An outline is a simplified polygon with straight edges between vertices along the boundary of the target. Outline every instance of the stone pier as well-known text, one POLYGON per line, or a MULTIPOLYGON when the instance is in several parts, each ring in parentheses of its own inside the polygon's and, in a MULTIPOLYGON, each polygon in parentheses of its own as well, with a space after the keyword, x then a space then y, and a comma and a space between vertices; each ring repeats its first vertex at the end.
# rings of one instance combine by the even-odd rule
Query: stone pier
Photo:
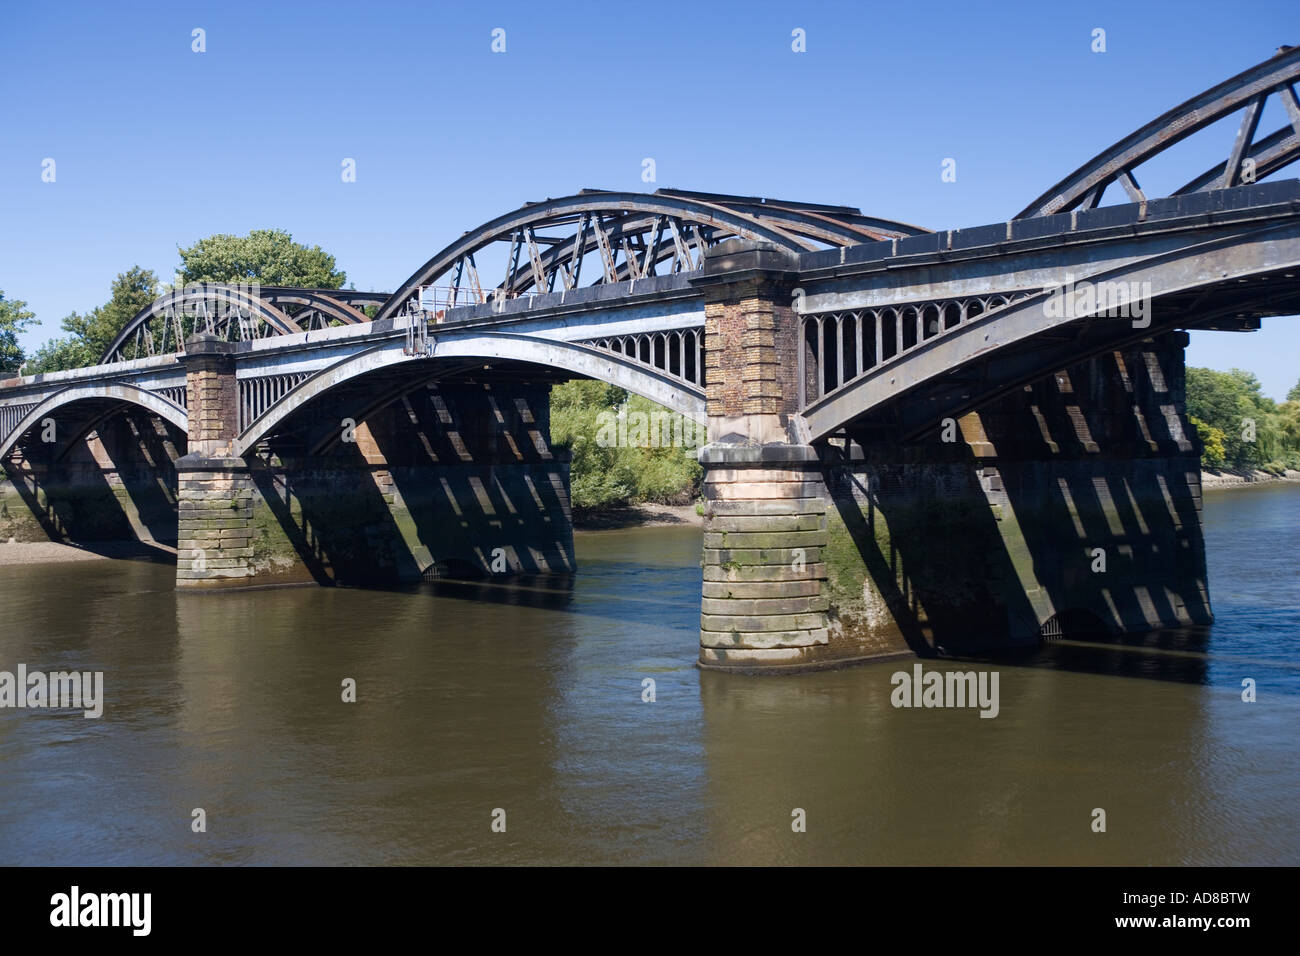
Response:
POLYGON ((796 275, 794 258, 769 244, 727 241, 710 250, 697 285, 705 295, 706 396, 708 417, 708 443, 699 454, 705 469, 704 573, 699 666, 742 671, 817 666, 836 662, 830 639, 825 562, 827 495, 816 450, 800 440, 795 399, 797 329, 792 304, 796 275))
POLYGON ((238 391, 235 372, 234 345, 207 334, 198 334, 187 340, 185 356, 189 421, 188 453, 175 461, 178 486, 177 588, 204 589, 249 586, 254 575, 252 539, 252 481, 246 461, 230 454, 238 426, 238 391))
POLYGON ((805 441, 795 399, 800 370, 795 260, 773 246, 732 240, 710 250, 696 284, 705 295, 708 445, 700 451, 706 500, 699 666, 756 673, 778 673, 901 656, 985 652, 1075 635, 1100 637, 1211 621, 1200 518, 1199 441, 1185 414, 1183 361, 1186 333, 1164 333, 1122 350, 1079 362, 906 443, 886 435, 853 433, 813 446, 805 441))

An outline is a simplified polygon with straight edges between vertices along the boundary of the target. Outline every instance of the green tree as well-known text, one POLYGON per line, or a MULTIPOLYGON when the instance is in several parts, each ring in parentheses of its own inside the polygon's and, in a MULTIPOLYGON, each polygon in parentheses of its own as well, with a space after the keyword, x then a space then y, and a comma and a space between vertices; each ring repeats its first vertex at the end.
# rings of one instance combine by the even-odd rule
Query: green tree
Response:
POLYGON ((183 282, 221 282, 226 283, 257 282, 261 285, 332 289, 340 289, 346 280, 346 273, 336 269, 336 259, 318 246, 309 247, 293 241, 291 234, 282 229, 251 230, 247 236, 220 234, 201 239, 192 246, 178 249, 182 261, 180 275, 183 282))
POLYGON ((110 301, 84 314, 74 312, 62 320, 61 327, 69 335, 45 342, 35 353, 29 372, 50 372, 96 364, 112 341, 131 319, 156 298, 158 287, 157 278, 151 270, 134 266, 116 277, 112 283, 110 301))
POLYGON ((91 353, 84 343, 73 337, 62 337, 49 340, 39 346, 32 355, 25 370, 27 374, 43 373, 83 367, 95 364, 101 355, 91 353))
POLYGON ((573 381, 554 386, 551 395, 551 439, 556 446, 568 446, 571 454, 571 499, 574 507, 582 509, 627 503, 634 496, 636 480, 631 461, 624 448, 599 440, 601 413, 613 414, 626 398, 626 391, 597 381, 573 381))
POLYGON ((1261 436, 1267 429, 1263 420, 1267 412, 1264 404, 1273 405, 1260 393, 1260 384, 1253 374, 1237 369, 1225 372, 1201 368, 1188 368, 1186 378, 1186 406, 1188 414, 1223 433, 1224 463, 1236 467, 1258 466, 1269 459, 1263 457, 1261 436), (1256 437, 1250 441, 1251 430, 1256 437))
POLYGON ((1225 448, 1224 444, 1225 434, 1220 428, 1209 425, 1195 416, 1189 416, 1189 421, 1196 429, 1202 443, 1202 461, 1203 465, 1216 468, 1221 467, 1225 464, 1225 448))
POLYGON ((17 371, 26 358, 24 350, 18 342, 17 335, 35 323, 35 314, 28 309, 25 301, 5 298, 4 292, 0 290, 0 371, 9 372, 17 371))
POLYGON ((1208 467, 1230 466, 1276 470, 1282 467, 1295 467, 1300 461, 1300 402, 1290 401, 1280 406, 1262 393, 1260 382, 1254 374, 1239 369, 1223 372, 1200 368, 1188 368, 1186 382, 1186 406, 1189 417, 1197 427, 1203 442, 1203 464, 1208 467), (1216 460, 1219 445, 1222 451, 1220 460, 1216 460))
POLYGON ((1297 384, 1291 388, 1287 395, 1287 401, 1290 402, 1300 401, 1300 382, 1297 382, 1297 384))
POLYGON ((551 395, 551 434, 554 444, 569 447, 571 454, 571 496, 574 507, 581 509, 640 502, 687 503, 698 495, 702 471, 688 440, 699 436, 683 418, 640 396, 630 396, 621 388, 596 381, 573 381, 554 386, 551 395))

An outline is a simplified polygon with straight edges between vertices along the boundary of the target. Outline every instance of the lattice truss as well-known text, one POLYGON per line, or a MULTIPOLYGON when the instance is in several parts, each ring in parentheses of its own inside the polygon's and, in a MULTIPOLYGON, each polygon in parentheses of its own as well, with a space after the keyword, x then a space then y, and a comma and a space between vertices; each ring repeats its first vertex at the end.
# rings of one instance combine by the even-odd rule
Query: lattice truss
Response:
POLYGON ((404 284, 379 314, 380 318, 417 311, 444 313, 448 309, 535 294, 699 270, 706 250, 724 239, 741 238, 770 241, 796 253, 918 234, 927 231, 902 223, 867 216, 851 207, 661 189, 649 195, 586 189, 574 196, 531 203, 470 232, 438 253, 404 284), (484 263, 496 254, 491 273, 484 263), (484 278, 489 274, 501 276, 499 282, 484 278))
POLYGON ((105 364, 183 352, 184 340, 193 333, 209 333, 225 341, 246 341, 277 335, 319 330, 331 326, 369 322, 368 308, 372 312, 389 299, 388 294, 347 290, 326 290, 209 283, 196 283, 163 294, 133 318, 106 351, 101 361, 105 364))
POLYGON ((1206 127, 1239 113, 1241 117, 1230 143, 1225 143, 1225 158, 1168 195, 1175 196, 1215 189, 1229 188, 1258 181, 1295 162, 1300 156, 1300 105, 1293 85, 1300 79, 1300 47, 1283 46, 1270 59, 1182 103, 1110 147, 1039 196, 1014 218, 1020 219, 1098 207, 1109 186, 1119 184, 1128 202, 1142 202, 1152 197, 1139 186, 1136 169, 1206 127), (1261 137, 1258 129, 1270 98, 1281 106, 1286 118, 1284 125, 1261 137))

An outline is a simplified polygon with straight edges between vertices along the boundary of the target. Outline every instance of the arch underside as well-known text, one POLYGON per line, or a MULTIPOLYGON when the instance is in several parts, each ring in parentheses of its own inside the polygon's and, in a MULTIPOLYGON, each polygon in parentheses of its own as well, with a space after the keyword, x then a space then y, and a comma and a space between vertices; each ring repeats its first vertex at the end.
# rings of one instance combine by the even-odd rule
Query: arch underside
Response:
POLYGON ((187 433, 188 426, 186 409, 153 392, 128 384, 117 383, 108 385, 85 385, 66 388, 47 397, 26 413, 15 427, 0 440, 0 458, 7 457, 22 438, 34 429, 42 429, 45 419, 53 419, 59 443, 64 445, 68 438, 83 436, 106 418, 126 408, 139 408, 163 420, 182 433, 187 433))
POLYGON ((1040 289, 1008 296, 1009 302, 952 327, 937 327, 934 333, 864 371, 806 407, 804 415, 814 441, 842 433, 862 442, 885 439, 911 441, 944 418, 964 414, 998 397, 1073 364, 1170 330, 1212 326, 1217 322, 1300 313, 1300 286, 1292 276, 1300 264, 1300 227, 1289 225, 1261 231, 1247 243, 1239 235, 1204 244, 1182 254, 1155 257, 1087 278, 1094 286, 1107 282, 1150 290, 1149 312, 1143 317, 1091 313, 1048 319, 1047 294, 1040 289))
POLYGON ((481 385, 486 389, 503 382, 552 383, 577 378, 591 378, 612 383, 702 423, 705 419, 703 389, 626 357, 582 345, 506 333, 488 333, 471 336, 439 338, 431 358, 414 358, 404 354, 400 343, 382 344, 318 372, 286 393, 244 428, 234 444, 234 455, 248 454, 266 440, 291 434, 302 450, 317 451, 325 447, 340 433, 339 423, 348 417, 358 423, 413 390, 445 383, 481 385))

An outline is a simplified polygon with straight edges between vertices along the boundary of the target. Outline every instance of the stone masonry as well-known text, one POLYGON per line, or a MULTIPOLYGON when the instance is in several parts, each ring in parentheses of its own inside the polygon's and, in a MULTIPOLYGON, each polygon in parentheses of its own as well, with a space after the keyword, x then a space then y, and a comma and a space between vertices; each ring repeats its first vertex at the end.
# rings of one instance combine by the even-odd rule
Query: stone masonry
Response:
POLYGON ((709 443, 699 454, 704 469, 705 514, 700 666, 715 669, 768 672, 785 668, 817 666, 829 660, 828 603, 824 594, 827 497, 816 450, 798 440, 795 403, 797 322, 793 307, 795 264, 787 254, 768 244, 729 240, 711 249, 697 284, 706 296, 706 393, 709 443))
POLYGON ((231 457, 231 444, 238 430, 238 395, 232 345, 207 334, 198 334, 187 340, 185 356, 189 415, 189 453, 176 461, 178 496, 177 586, 182 589, 213 588, 247 585, 252 575, 252 483, 247 464, 242 458, 231 457))

